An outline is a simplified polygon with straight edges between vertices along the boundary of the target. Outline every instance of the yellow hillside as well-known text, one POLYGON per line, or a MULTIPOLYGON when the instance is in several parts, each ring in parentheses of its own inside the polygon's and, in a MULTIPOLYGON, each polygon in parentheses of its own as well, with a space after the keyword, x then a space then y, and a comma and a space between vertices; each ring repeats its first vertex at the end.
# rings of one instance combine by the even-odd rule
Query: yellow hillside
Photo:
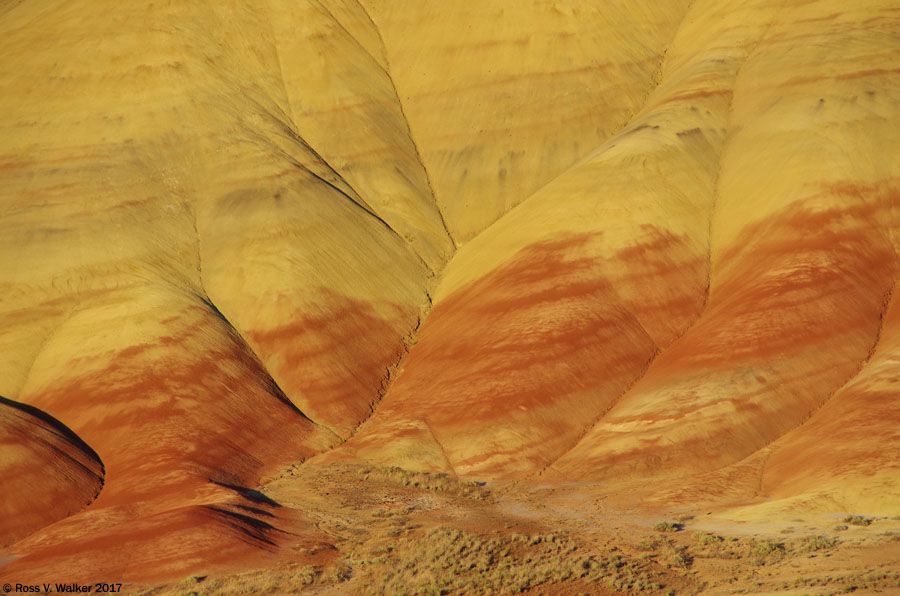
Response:
POLYGON ((279 506, 257 489, 290 463, 327 476, 343 466, 386 466, 508 486, 600 486, 660 508, 703 502, 736 520, 764 520, 797 512, 900 515, 900 445, 898 409, 900 329, 893 296, 900 269, 897 218, 900 196, 900 8, 892 0, 724 0, 630 1, 265 0, 208 2, 0 1, 0 471, 3 475, 0 576, 159 579, 278 560, 290 539, 338 546, 313 505, 279 506))

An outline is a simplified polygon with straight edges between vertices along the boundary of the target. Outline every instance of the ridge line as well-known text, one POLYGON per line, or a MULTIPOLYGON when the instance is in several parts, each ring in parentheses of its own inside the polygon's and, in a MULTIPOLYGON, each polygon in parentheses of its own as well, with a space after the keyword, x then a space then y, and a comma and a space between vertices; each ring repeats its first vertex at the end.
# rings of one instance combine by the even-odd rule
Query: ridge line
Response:
POLYGON ((511 213, 526 203, 543 190, 574 169, 588 163, 597 156, 599 152, 604 146, 637 122, 636 117, 640 116, 647 105, 648 100, 662 81, 662 67, 667 57, 668 48, 674 40, 684 21, 697 0, 692 0, 685 10, 679 23, 670 39, 657 58, 657 68, 649 76, 651 85, 644 96, 639 107, 627 117, 624 123, 614 130, 601 142, 589 151, 582 157, 560 171, 527 195, 519 202, 503 211, 497 218, 492 221, 472 238, 476 239, 511 213))
POLYGON ((223 322, 229 332, 236 339, 237 347, 251 356, 264 374, 268 392, 315 426, 325 429, 339 441, 340 437, 331 427, 310 417, 297 406, 280 386, 263 361, 243 335, 215 304, 207 292, 203 279, 202 254, 202 242, 197 223, 196 212, 186 204, 184 204, 191 216, 191 221, 196 240, 198 285, 201 293, 195 294, 198 299, 206 306, 211 313, 223 322))
POLYGON ((391 86, 406 128, 407 137, 412 145, 418 162, 424 174, 435 208, 445 232, 453 247, 454 252, 458 249, 458 245, 449 228, 442 208, 427 168, 412 131, 411 125, 391 72, 390 62, 387 48, 379 28, 360 0, 354 0, 373 27, 384 52, 384 60, 386 65, 383 69, 391 86))

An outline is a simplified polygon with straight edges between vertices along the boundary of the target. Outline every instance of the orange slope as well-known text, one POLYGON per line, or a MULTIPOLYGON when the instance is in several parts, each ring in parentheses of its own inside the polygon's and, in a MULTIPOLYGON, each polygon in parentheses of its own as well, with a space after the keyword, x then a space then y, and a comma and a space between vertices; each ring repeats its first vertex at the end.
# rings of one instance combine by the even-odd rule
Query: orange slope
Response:
MULTIPOLYGON (((3 81, 0 163, 3 214, 0 268, 4 298, 0 306, 0 391, 13 400, 49 412, 95 449, 107 468, 104 490, 88 508, 78 492, 46 511, 40 500, 14 502, 35 533, 8 549, 18 559, 2 568, 12 579, 62 573, 90 579, 100 573, 134 579, 178 576, 201 564, 245 564, 274 554, 279 544, 319 534, 299 516, 246 496, 263 472, 329 448, 368 414, 407 335, 417 323, 428 277, 447 255, 450 245, 408 133, 395 133, 403 119, 386 74, 353 37, 339 32, 339 20, 361 37, 371 25, 360 10, 331 15, 322 6, 306 38, 288 44, 274 27, 287 12, 275 3, 193 6, 124 6, 94 2, 50 5, 26 3, 4 8, 2 53, 22 56, 23 63, 0 65, 3 81), (348 121, 370 125, 365 135, 355 123, 345 139, 325 135, 324 119, 303 112, 294 120, 305 96, 358 105, 347 112, 348 121), (319 82, 294 79, 306 56, 338 47, 350 55, 343 88, 321 71, 319 82), (295 75, 281 75, 281 59, 289 61, 295 75), (306 133, 320 145, 321 153, 303 137, 306 133)), ((16 467, 29 462, 5 449, 16 467)))
POLYGON ((75 513, 93 500, 102 488, 104 476, 103 465, 93 450, 62 424, 35 408, 0 398, 0 473, 4 479, 3 499, 0 503, 0 546, 5 546, 53 522, 75 513))
POLYGON ((243 534, 261 534, 256 542, 274 547, 287 521, 255 503, 248 488, 256 485, 261 473, 279 463, 301 459, 328 446, 335 438, 315 426, 287 400, 243 342, 221 318, 202 303, 144 288, 110 297, 111 302, 130 306, 127 323, 102 308, 85 309, 56 331, 32 369, 32 379, 19 398, 57 413, 86 441, 93 442, 106 468, 104 489, 88 509, 41 530, 8 550, 20 559, 3 567, 4 577, 39 577, 43 568, 69 572, 86 579, 105 573, 122 578, 166 577, 186 570, 197 556, 210 563, 251 558, 258 549, 244 543, 243 534), (82 340, 86 355, 64 353, 71 340, 88 337, 91 328, 113 328, 117 320, 143 339, 139 344, 116 335, 82 340), (157 553, 161 559, 139 561, 128 548, 115 554, 97 555, 97 551, 132 544, 137 552, 157 553))
POLYGON ((486 2, 465 9, 442 2, 261 1, 248 3, 124 5, 110 2, 20 2, 0 10, 0 68, 0 313, 0 394, 17 403, 0 406, 0 422, 14 438, 0 445, 3 468, 56 499, 5 498, 3 506, 22 521, 5 529, 15 561, 0 567, 1 578, 166 578, 278 557, 286 543, 323 539, 309 521, 252 491, 263 474, 289 461, 351 458, 477 477, 642 483, 651 489, 739 476, 746 493, 793 503, 828 495, 846 509, 887 510, 897 489, 893 362, 895 315, 884 310, 898 275, 898 13, 890 1, 782 0, 608 3, 486 2), (39 410, 74 432, 60 435, 39 410))
POLYGON ((728 11, 721 7, 708 18, 724 30, 717 35, 698 23, 678 34, 662 68, 662 81, 635 120, 580 162, 558 176, 460 250, 446 270, 436 292, 436 304, 423 325, 416 344, 372 419, 334 457, 345 455, 428 468, 433 465, 476 476, 521 476, 540 472, 577 443, 584 433, 652 366, 652 362, 698 318, 706 301, 709 272, 710 221, 732 85, 747 39, 763 30, 756 20, 735 29, 716 20, 728 11), (441 457, 398 438, 412 432, 441 445, 441 457), (716 44, 702 53, 682 46, 695 42, 699 31, 716 44))
MULTIPOLYGON (((746 60, 736 80, 730 118, 730 135, 723 153, 712 230, 710 299, 701 319, 653 363, 647 374, 556 467, 565 474, 591 478, 654 475, 676 477, 737 462, 802 424, 855 375, 876 345, 886 298, 897 279, 895 228, 896 162, 887 159, 897 133, 883 127, 896 112, 889 98, 896 94, 895 55, 884 54, 876 40, 892 43, 881 19, 871 17, 875 5, 834 13, 825 2, 780 8, 746 60), (818 53, 789 49, 806 35, 823 37, 834 59, 823 61, 818 53), (861 30, 874 43, 860 43, 861 30), (818 19, 830 15, 827 27, 818 19)), ((890 442, 891 433, 886 427, 879 440, 890 442)))
MULTIPOLYGON (((350 457, 483 477, 525 477, 550 469, 553 477, 610 482, 653 477, 682 478, 736 464, 796 428, 838 406, 820 410, 859 370, 877 342, 885 301, 897 278, 895 231, 896 187, 896 129, 887 125, 896 113, 896 55, 889 30, 896 18, 882 2, 835 12, 834 2, 793 3, 759 2, 738 6, 700 2, 691 7, 667 53, 659 86, 629 126, 535 193, 462 248, 448 266, 417 342, 376 412, 355 437, 321 461, 350 457)), ((886 470, 874 492, 896 484, 896 475, 886 470)), ((891 445, 891 429, 871 433, 878 445, 891 445)))

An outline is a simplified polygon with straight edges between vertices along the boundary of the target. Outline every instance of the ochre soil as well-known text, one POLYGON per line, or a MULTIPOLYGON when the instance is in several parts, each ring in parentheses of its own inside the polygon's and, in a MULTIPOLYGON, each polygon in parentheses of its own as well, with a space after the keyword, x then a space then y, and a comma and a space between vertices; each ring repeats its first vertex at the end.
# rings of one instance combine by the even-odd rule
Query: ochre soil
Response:
POLYGON ((668 508, 641 499, 634 488, 616 490, 593 484, 523 484, 483 485, 446 476, 346 464, 318 465, 314 462, 290 467, 269 479, 253 497, 260 512, 267 512, 273 523, 271 558, 250 569, 220 568, 218 572, 163 583, 125 585, 126 591, 150 596, 248 593, 353 594, 491 594, 521 593, 550 595, 667 594, 900 594, 900 518, 863 518, 848 521, 830 514, 801 514, 789 519, 741 521, 729 510, 710 507, 693 510, 690 502, 668 508))

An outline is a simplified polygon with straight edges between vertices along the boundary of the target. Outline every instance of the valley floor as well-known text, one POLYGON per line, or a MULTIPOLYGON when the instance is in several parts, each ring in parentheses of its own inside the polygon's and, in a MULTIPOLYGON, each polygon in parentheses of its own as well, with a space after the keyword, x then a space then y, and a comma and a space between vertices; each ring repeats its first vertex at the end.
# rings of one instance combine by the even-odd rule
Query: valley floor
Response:
POLYGON ((269 566, 249 571, 213 573, 167 584, 126 586, 129 591, 146 596, 252 594, 366 595, 395 594, 529 594, 551 596, 629 594, 693 595, 770 594, 810 595, 900 593, 900 518, 877 518, 818 513, 782 519, 749 522, 730 519, 727 510, 651 513, 629 492, 610 492, 594 485, 488 485, 458 481, 449 476, 351 465, 322 467, 304 465, 289 468, 267 482, 256 495, 260 506, 255 515, 274 508, 273 526, 294 514, 313 521, 323 539, 310 541, 309 535, 281 541, 269 566))

